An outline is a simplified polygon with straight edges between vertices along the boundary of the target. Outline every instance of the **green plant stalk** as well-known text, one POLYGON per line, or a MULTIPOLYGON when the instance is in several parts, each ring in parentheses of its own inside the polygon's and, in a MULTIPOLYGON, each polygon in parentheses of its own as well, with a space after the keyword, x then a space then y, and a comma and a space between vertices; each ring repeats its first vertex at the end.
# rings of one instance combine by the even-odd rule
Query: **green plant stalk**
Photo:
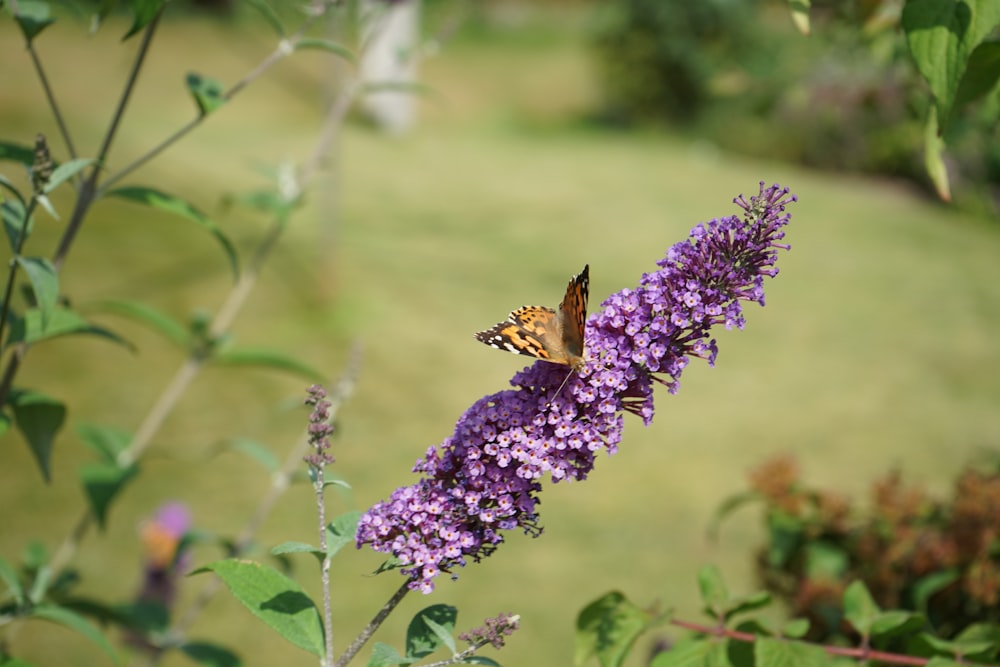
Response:
MULTIPOLYGON (((126 106, 137 81, 140 69, 150 45, 163 8, 146 28, 140 47, 111 122, 103 140, 96 162, 87 178, 83 180, 78 191, 73 213, 61 238, 52 259, 55 271, 59 272, 74 239, 95 199, 96 186, 100 171, 109 151, 126 106)), ((3 377, 0 381, 0 405, 6 404, 7 397, 23 360, 31 348, 29 344, 19 343, 14 349, 4 369, 3 377)), ((48 90, 47 78, 42 85, 48 90)), ((65 132, 64 137, 69 141, 69 133, 65 132)), ((44 78, 44 74, 39 66, 38 70, 44 78)), ((65 130, 65 126, 60 122, 61 129, 65 130)), ((54 96, 50 101, 54 105, 54 96)), ((54 114, 58 112, 54 107, 54 114)))
MULTIPOLYGON (((307 453, 309 446, 308 434, 303 434, 286 458, 279 472, 272 476, 270 487, 235 540, 233 551, 233 557, 243 556, 250 548, 261 525, 290 485, 292 477, 302 464, 303 456, 307 453)), ((211 577, 184 613, 179 615, 179 619, 167 632, 171 644, 179 643, 210 601, 222 588, 222 581, 217 577, 211 577)), ((349 355, 348 363, 336 386, 329 396, 331 420, 334 420, 345 402, 353 393, 358 375, 360 362, 360 346, 354 345, 349 355)), ((154 656, 150 656, 141 664, 150 665, 155 663, 154 656)))
MULTIPOLYGON (((281 41, 276 49, 260 63, 222 94, 222 99, 227 103, 246 87, 257 79, 273 66, 294 52, 297 44, 303 39, 307 30, 324 13, 318 13, 308 17, 293 35, 281 41)), ((102 195, 110 188, 126 176, 154 158, 202 124, 210 114, 201 113, 144 154, 103 181, 101 188, 97 191, 98 196, 102 195)), ((324 11, 329 6, 330 2, 325 2, 324 11)))
POLYGON ((101 171, 104 167, 113 142, 136 84, 157 27, 162 16, 164 4, 145 28, 138 52, 134 61, 118 103, 97 155, 96 162, 81 186, 72 216, 53 256, 52 262, 58 272, 63 263, 82 224, 91 206, 97 198, 97 184, 101 171))
MULTIPOLYGON (((138 460, 150 445, 153 437, 207 361, 192 353, 184 362, 143 420, 129 444, 119 455, 117 461, 121 465, 129 465, 138 460)), ((215 339, 228 331, 256 284, 263 266, 279 240, 285 227, 284 216, 278 216, 271 224, 255 250, 251 261, 223 302, 209 328, 209 339, 215 339)), ((333 144, 356 92, 357 86, 348 86, 331 106, 313 151, 301 172, 299 190, 307 186, 315 176, 324 156, 333 144)), ((58 572, 72 560, 79 543, 86 534, 92 521, 90 513, 85 511, 74 525, 74 529, 61 543, 50 564, 54 572, 58 572)))
POLYGON ((324 554, 321 570, 321 578, 323 593, 323 613, 325 648, 322 663, 323 667, 332 667, 334 658, 332 611, 330 591, 330 567, 332 559, 327 550, 325 507, 324 469, 320 466, 315 468, 315 479, 314 488, 316 493, 319 536, 319 547, 324 554))
MULTIPOLYGON (((28 42, 26 47, 46 97, 47 102, 56 121, 70 158, 74 159, 78 157, 68 126, 65 121, 37 52, 34 47, 33 42, 28 42)), ((73 180, 78 181, 79 177, 73 180)))
POLYGON ((356 655, 364 645, 371 637, 410 590, 408 586, 409 578, 393 595, 379 611, 369 624, 362 630, 336 662, 333 667, 345 667, 356 655))
MULTIPOLYGON (((4 332, 9 314, 18 265, 17 260, 22 254, 23 246, 26 240, 29 221, 37 204, 37 194, 31 198, 25 209, 25 213, 15 246, 14 256, 10 259, 8 275, 0 316, 0 342, 3 342, 4 332)), ((4 404, 8 391, 0 389, 0 401, 0 405, 4 404)))
POLYGON ((459 664, 463 664, 467 658, 471 657, 480 649, 489 643, 487 640, 482 640, 472 645, 466 649, 457 653, 450 658, 425 665, 424 667, 445 667, 449 665, 459 664))

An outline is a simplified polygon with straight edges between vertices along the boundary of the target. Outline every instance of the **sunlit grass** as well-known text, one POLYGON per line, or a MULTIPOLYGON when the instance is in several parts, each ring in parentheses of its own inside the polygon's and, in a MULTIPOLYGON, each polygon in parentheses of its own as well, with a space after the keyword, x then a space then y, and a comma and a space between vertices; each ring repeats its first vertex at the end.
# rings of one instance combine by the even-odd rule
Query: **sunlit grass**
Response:
MULTIPOLYGON (((890 466, 940 492, 976 447, 996 447, 1000 434, 1000 353, 993 333, 1000 327, 1000 239, 997 228, 926 202, 888 183, 850 179, 730 157, 685 136, 605 134, 574 122, 596 97, 580 39, 569 37, 548 44, 463 39, 426 64, 427 79, 438 95, 424 103, 424 124, 408 138, 388 139, 354 124, 347 131, 337 165, 294 222, 234 333, 237 344, 271 345, 336 373, 353 338, 365 345, 358 392, 341 414, 338 469, 354 486, 354 503, 331 502, 331 511, 367 506, 413 478, 407 470, 426 447, 440 441, 472 400, 503 387, 523 360, 479 345, 471 335, 522 304, 555 305, 569 277, 590 262, 592 312, 606 295, 631 284, 698 221, 734 212, 732 196, 755 191, 759 180, 788 184, 799 197, 778 279, 768 282, 768 308, 750 308, 745 332, 720 332, 718 368, 691 363, 678 396, 659 395, 657 421, 647 430, 631 419, 619 455, 601 462, 585 484, 553 485, 542 496, 543 538, 516 536, 488 562, 461 571, 458 585, 443 580, 432 598, 410 597, 381 640, 399 644, 409 613, 435 601, 459 604, 463 626, 504 610, 522 614, 524 629, 498 658, 507 665, 569 665, 574 615, 584 603, 610 589, 621 589, 643 606, 657 600, 689 617, 697 613, 694 579, 699 564, 718 561, 740 591, 751 587, 752 549, 762 539, 755 513, 744 510, 723 527, 721 545, 708 545, 703 534, 716 505, 743 487, 745 470, 773 452, 797 453, 810 480, 857 495, 890 466)), ((229 435, 255 436, 283 452, 304 427, 305 413, 288 413, 284 401, 300 399, 304 381, 261 371, 206 371, 166 425, 138 483, 126 492, 105 535, 91 535, 79 558, 87 592, 126 600, 139 582, 134 525, 161 501, 178 497, 192 505, 198 526, 231 534, 261 496, 268 475, 237 455, 204 456, 215 442, 229 435)), ((133 180, 187 196, 219 218, 244 247, 262 227, 260 220, 225 213, 214 204, 222 194, 260 186, 253 164, 302 158, 318 125, 324 60, 310 56, 286 65, 133 180)), ((99 205, 67 264, 63 288, 80 307, 104 297, 142 298, 182 319, 218 304, 229 284, 225 262, 210 239, 186 224, 119 202, 99 205)), ((132 430, 182 356, 133 325, 103 318, 139 344, 139 356, 88 338, 59 341, 34 350, 20 380, 69 402, 71 424, 94 420, 132 430)), ((187 69, 234 78, 272 47, 259 35, 249 42, 220 24, 168 23, 119 144, 123 163, 193 113, 179 86, 187 69)), ((14 560, 30 537, 55 545, 80 509, 74 468, 89 457, 67 427, 56 449, 54 485, 43 487, 16 435, 7 435, 0 499, 6 509, 0 556, 14 560)), ((97 132, 127 62, 111 33, 86 41, 80 30, 64 29, 45 42, 45 55, 78 129, 97 132), (83 80, 68 68, 92 47, 115 73, 83 80)), ((349 551, 336 575, 340 647, 399 584, 394 574, 365 578, 379 558, 349 551)), ((298 651, 272 636, 224 594, 215 602, 195 635, 230 643, 256 665, 288 660, 298 651)), ((4 23, 0 59, 13 70, 0 118, 5 137, 28 143, 39 127, 53 135, 19 46, 4 23)), ((10 649, 37 663, 94 664, 96 652, 45 626, 20 633, 10 649)), ((313 505, 304 485, 293 490, 264 528, 260 544, 313 539, 313 505)), ((34 252, 44 253, 59 228, 41 220, 34 252)), ((200 561, 219 555, 203 547, 200 561)))

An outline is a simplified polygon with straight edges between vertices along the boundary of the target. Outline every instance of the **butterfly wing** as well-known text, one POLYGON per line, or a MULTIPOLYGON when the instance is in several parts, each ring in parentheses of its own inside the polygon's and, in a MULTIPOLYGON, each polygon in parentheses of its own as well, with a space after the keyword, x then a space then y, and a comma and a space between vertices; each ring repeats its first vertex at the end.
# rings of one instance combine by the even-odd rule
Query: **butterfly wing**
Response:
POLYGON ((515 353, 560 363, 568 363, 553 357, 554 346, 559 340, 557 314, 553 309, 534 306, 525 306, 510 313, 507 321, 499 323, 493 327, 475 334, 476 339, 492 347, 509 351, 515 353))
POLYGON ((565 296, 557 311, 546 307, 524 306, 510 313, 506 322, 499 323, 493 327, 475 334, 476 339, 494 348, 578 368, 583 362, 583 338, 589 289, 589 264, 569 282, 565 296))
POLYGON ((565 296, 558 310, 561 345, 567 359, 561 362, 576 367, 583 363, 584 331, 589 293, 589 263, 582 271, 569 282, 565 296))

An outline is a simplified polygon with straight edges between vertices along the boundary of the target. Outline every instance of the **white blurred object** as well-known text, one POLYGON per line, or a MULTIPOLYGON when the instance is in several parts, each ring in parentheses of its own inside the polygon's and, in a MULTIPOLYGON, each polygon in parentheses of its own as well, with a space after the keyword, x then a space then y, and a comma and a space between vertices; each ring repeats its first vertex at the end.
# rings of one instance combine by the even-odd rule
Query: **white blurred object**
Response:
POLYGON ((416 82, 419 41, 419 0, 361 0, 363 46, 359 66, 360 77, 363 84, 375 89, 364 93, 361 104, 365 112, 379 128, 394 134, 406 133, 416 122, 416 101, 413 89, 416 82), (380 87, 395 88, 379 90, 380 87))

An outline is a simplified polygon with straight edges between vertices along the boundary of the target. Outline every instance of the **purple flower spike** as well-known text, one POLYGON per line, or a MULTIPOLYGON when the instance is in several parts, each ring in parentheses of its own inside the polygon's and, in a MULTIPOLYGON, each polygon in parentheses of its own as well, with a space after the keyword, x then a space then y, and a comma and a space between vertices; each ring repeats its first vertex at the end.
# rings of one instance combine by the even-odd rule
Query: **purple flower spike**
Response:
POLYGON ((763 278, 776 276, 777 250, 790 248, 780 242, 790 218, 784 207, 797 199, 777 185, 766 188, 762 182, 757 196, 735 199, 744 214, 702 223, 692 230, 687 240, 672 246, 656 271, 643 275, 637 288, 627 288, 608 297, 588 321, 585 334, 586 364, 567 381, 567 366, 540 361, 513 376, 510 389, 479 399, 457 422, 454 433, 437 448, 431 447, 413 469, 424 476, 417 484, 395 490, 389 499, 374 505, 360 520, 356 543, 395 556, 413 588, 429 594, 438 575, 490 555, 504 539, 502 532, 518 528, 534 536, 541 534, 536 509, 543 476, 550 475, 554 482, 583 480, 592 469, 599 451, 615 454, 621 439, 625 411, 638 415, 647 426, 653 419, 652 380, 665 384, 671 394, 677 392, 681 373, 693 356, 714 364, 718 350, 709 330, 716 325, 743 328, 742 300, 764 304, 763 278))

